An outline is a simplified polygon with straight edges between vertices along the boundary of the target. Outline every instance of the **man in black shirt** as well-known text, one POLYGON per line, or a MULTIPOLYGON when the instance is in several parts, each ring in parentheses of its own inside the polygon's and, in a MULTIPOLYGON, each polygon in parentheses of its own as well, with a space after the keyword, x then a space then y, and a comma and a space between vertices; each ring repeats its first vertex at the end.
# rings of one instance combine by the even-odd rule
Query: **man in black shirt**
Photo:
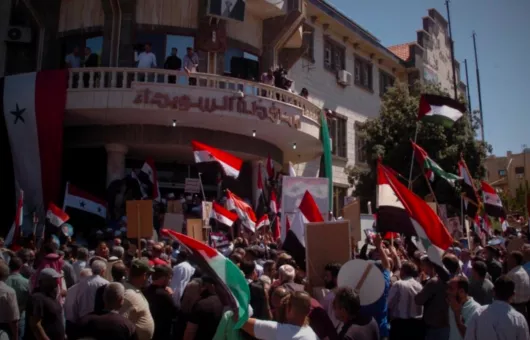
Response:
POLYGON ((184 335, 184 340, 211 340, 215 334, 219 323, 222 317, 224 308, 222 302, 216 294, 215 287, 215 282, 212 278, 203 276, 202 276, 201 298, 194 306, 188 321, 184 335))
POLYGON ((63 277, 52 268, 45 268, 39 274, 38 280, 39 284, 30 298, 26 308, 26 327, 24 337, 25 340, 41 339, 50 339, 65 340, 65 332, 62 306, 57 302, 58 287, 57 280, 63 277))
POLYGON ((100 340, 138 340, 135 325, 129 320, 118 313, 124 301, 124 296, 125 290, 122 284, 117 282, 113 282, 105 286, 103 297, 105 309, 101 314, 92 313, 87 315, 81 319, 79 327, 79 333, 77 339, 84 338, 92 338, 100 340))
POLYGON ((176 319, 178 310, 173 299, 171 290, 168 285, 172 277, 172 269, 166 265, 158 265, 153 269, 155 270, 152 276, 152 283, 149 287, 145 289, 143 293, 149 304, 151 314, 155 324, 155 330, 152 340, 163 340, 171 338, 172 327, 175 319, 176 319))
MULTIPOLYGON (((171 55, 167 57, 165 62, 164 64, 164 68, 170 70, 181 70, 182 65, 182 61, 181 60, 177 55, 177 48, 172 47, 171 51, 171 55)), ((169 83, 176 83, 176 76, 169 76, 168 79, 169 83)))
POLYGON ((373 317, 369 317, 363 316, 359 313, 360 309, 360 300, 358 294, 350 287, 343 287, 336 291, 333 303, 333 308, 337 319, 344 323, 339 335, 339 339, 344 340, 379 340, 379 326, 373 317))

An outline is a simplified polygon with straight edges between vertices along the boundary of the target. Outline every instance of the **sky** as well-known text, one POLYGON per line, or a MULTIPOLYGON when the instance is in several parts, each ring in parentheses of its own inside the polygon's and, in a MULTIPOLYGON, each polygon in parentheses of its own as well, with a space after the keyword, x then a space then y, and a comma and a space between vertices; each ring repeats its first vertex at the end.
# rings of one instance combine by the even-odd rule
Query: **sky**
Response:
MULTIPOLYGON (((530 96, 530 21, 528 17, 530 10, 530 0, 452 0, 450 4, 452 31, 455 44, 455 59, 461 63, 461 77, 465 84, 464 58, 468 60, 469 86, 473 110, 479 108, 472 35, 473 30, 477 34, 476 39, 480 72, 485 138, 493 147, 493 154, 504 157, 509 150, 515 153, 521 152, 523 144, 530 145, 530 110, 525 102, 530 96)), ((362 27, 380 39, 383 45, 387 46, 416 41, 416 31, 422 28, 422 17, 426 16, 428 8, 435 8, 447 18, 445 0, 327 0, 362 27)))

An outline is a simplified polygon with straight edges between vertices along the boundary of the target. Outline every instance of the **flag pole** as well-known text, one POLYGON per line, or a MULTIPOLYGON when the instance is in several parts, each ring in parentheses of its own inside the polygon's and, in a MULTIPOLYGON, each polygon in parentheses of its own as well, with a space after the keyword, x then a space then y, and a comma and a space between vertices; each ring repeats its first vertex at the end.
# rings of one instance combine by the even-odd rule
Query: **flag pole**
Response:
POLYGON ((65 188, 65 193, 63 199, 63 209, 61 210, 65 211, 66 205, 66 199, 68 191, 69 186, 69 182, 67 182, 65 188))
POLYGON ((200 181, 201 193, 202 193, 203 201, 206 201, 206 199, 203 185, 202 180, 202 175, 200 171, 198 174, 198 176, 200 181))
POLYGON ((432 187, 429 180, 426 175, 424 171, 423 170, 423 175, 427 183, 429 189, 433 197, 433 199, 437 207, 437 211, 438 210, 438 206, 439 204, 435 195, 432 187))
MULTIPOLYGON (((412 188, 412 177, 414 161, 415 153, 415 149, 413 146, 412 156, 409 174, 408 183, 408 189, 411 190, 412 188)), ((417 122, 416 121, 416 126, 414 138, 414 143, 418 142, 417 141, 418 131, 418 127, 419 123, 417 122)))

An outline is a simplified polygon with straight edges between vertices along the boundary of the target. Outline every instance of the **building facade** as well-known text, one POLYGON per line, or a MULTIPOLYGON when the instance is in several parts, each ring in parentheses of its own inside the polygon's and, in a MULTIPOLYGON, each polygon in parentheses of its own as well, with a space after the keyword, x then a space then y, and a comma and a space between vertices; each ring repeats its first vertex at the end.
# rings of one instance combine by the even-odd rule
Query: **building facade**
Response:
MULTIPOLYGON (((324 0, 104 0, 6 0, 0 2, 0 34, 9 38, 0 43, 0 76, 65 67, 68 60, 80 60, 70 71, 64 127, 65 165, 63 171, 65 180, 84 181, 97 192, 104 192, 109 184, 139 166, 148 156, 155 159, 163 189, 182 191, 185 178, 197 176, 199 171, 193 164, 190 141, 196 139, 238 155, 246 162, 239 180, 226 183, 244 197, 253 198, 259 161, 271 156, 278 169, 291 161, 299 176, 317 176, 322 149, 319 135, 321 110, 326 110, 332 140, 334 199, 337 214, 342 206, 349 187, 344 167, 368 162, 356 135, 357 123, 378 116, 383 93, 397 81, 410 82, 419 79, 441 82, 443 87, 449 88, 450 53, 448 48, 447 23, 436 10, 430 10, 417 41, 402 49, 384 47, 379 40, 324 0), (190 76, 184 72, 163 68, 174 47, 182 62, 189 46, 198 56, 198 72, 190 76), (258 82, 263 72, 279 66, 283 67, 292 83, 290 91, 258 82), (143 51, 146 42, 151 44, 157 67, 140 69, 134 59, 143 51), (94 54, 96 58, 89 66, 87 60, 94 54), (309 91, 307 96, 299 95, 303 89, 309 91)), ((215 174, 202 173, 207 193, 216 189, 215 174)))
POLYGON ((506 156, 500 157, 493 155, 486 158, 485 165, 487 172, 487 181, 495 188, 512 196, 515 196, 517 190, 524 190, 525 186, 530 180, 530 173, 527 169, 530 165, 530 149, 525 149, 523 152, 515 154, 510 151, 507 152, 506 156))

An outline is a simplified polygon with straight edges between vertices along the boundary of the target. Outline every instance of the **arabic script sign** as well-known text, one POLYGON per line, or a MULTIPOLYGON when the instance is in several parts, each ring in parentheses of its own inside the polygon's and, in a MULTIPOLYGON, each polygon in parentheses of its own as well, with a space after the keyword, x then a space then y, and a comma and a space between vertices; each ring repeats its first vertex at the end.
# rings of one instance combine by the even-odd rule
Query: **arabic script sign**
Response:
POLYGON ((162 87, 152 87, 136 84, 136 94, 133 100, 133 105, 143 106, 187 112, 218 113, 237 113, 252 116, 264 121, 268 121, 278 124, 285 123, 290 127, 296 129, 300 129, 301 121, 299 109, 286 104, 277 103, 267 98, 263 98, 258 96, 248 95, 241 97, 235 94, 227 94, 223 91, 197 88, 198 89, 183 88, 175 86, 166 89, 162 87))

